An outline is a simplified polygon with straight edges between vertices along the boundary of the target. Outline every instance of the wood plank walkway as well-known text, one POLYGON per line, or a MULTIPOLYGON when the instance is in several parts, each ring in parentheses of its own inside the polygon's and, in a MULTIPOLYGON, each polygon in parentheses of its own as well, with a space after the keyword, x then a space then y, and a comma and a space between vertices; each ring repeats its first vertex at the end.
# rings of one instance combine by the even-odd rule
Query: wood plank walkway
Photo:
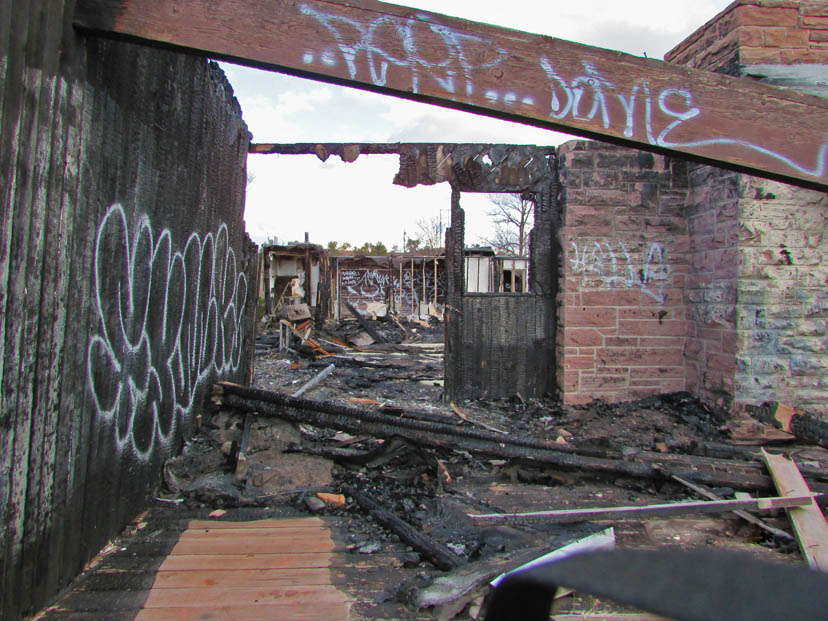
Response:
POLYGON ((191 521, 170 554, 161 565, 143 608, 135 618, 140 621, 152 621, 158 619, 245 619, 304 618, 349 619, 351 602, 348 596, 333 585, 330 568, 335 546, 325 522, 317 518, 273 519, 245 522, 191 521))
POLYGON ((335 543, 330 523, 316 517, 271 517, 255 520, 244 514, 245 521, 175 519, 175 513, 153 510, 140 533, 115 544, 115 550, 82 576, 65 595, 35 618, 46 620, 138 619, 144 621, 160 619, 351 619, 355 598, 343 589, 343 548, 335 543))

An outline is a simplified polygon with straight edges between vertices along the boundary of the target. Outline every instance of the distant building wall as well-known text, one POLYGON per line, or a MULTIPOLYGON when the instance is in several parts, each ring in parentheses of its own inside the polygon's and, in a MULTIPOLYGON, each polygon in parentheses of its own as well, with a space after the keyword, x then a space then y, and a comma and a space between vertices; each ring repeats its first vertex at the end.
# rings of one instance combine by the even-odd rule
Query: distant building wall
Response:
POLYGON ((195 428, 212 381, 219 377, 245 383, 249 372, 256 258, 242 221, 248 132, 221 70, 201 59, 127 44, 82 38, 71 26, 75 3, 12 0, 0 14, 0 128, 0 400, 0 618, 15 619, 39 606, 73 579, 86 563, 141 510, 159 482, 163 463, 195 428))

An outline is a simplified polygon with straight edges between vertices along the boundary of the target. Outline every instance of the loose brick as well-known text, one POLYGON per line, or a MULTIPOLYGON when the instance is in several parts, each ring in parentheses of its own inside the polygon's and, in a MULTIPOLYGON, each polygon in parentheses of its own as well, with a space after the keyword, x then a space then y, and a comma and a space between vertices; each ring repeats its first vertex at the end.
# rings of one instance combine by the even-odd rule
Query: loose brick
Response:
POLYGON ((619 320, 682 320, 686 318, 685 308, 681 307, 660 307, 654 305, 650 306, 645 306, 637 308, 622 308, 618 309, 618 314, 619 320))
MULTIPOLYGON (((626 190, 588 188, 586 192, 585 203, 588 205, 621 206, 626 206, 628 203, 626 190)), ((606 211, 604 213, 606 218, 606 211)))
POLYGON ((816 16, 806 15, 801 18, 801 25, 809 28, 818 29, 828 29, 828 15, 822 16, 816 16))
POLYGON ((620 336, 632 335, 637 336, 684 336, 687 331, 687 322, 682 320, 673 321, 669 320, 620 320, 618 326, 618 332, 620 336))
POLYGON ((607 348, 598 352, 596 358, 599 366, 611 365, 648 366, 680 366, 682 362, 682 352, 678 350, 651 348, 638 348, 634 350, 622 349, 611 349, 607 348))
POLYGON ((609 336, 605 337, 604 347, 611 347, 637 348, 640 343, 640 339, 637 337, 632 337, 628 336, 624 337, 609 336))
POLYGON ((676 367, 638 367, 630 369, 630 379, 653 378, 679 378, 683 379, 685 375, 684 366, 680 366, 676 367))
POLYGON ((617 325, 617 310, 613 308, 579 307, 581 308, 566 309, 565 314, 565 325, 568 327, 608 327, 617 325))
POLYGON ((584 347, 592 347, 603 346, 604 336, 594 329, 568 328, 565 332, 565 344, 569 346, 584 347))
POLYGON ((800 30, 793 28, 769 28, 764 30, 763 34, 765 47, 796 48, 803 48, 808 47, 809 37, 809 32, 806 30, 800 30))
POLYGON ((743 47, 760 47, 764 44, 763 29, 760 27, 743 26, 738 28, 737 33, 740 45, 743 47))
POLYGON ((646 336, 648 337, 639 337, 639 345, 643 347, 660 347, 683 348, 687 339, 684 336, 670 337, 646 336))
POLYGON ((780 59, 783 64, 808 63, 828 63, 828 49, 815 49, 795 49, 794 50, 782 49, 780 59))
POLYGON ((740 48, 740 61, 743 65, 758 64, 768 64, 781 63, 781 48, 740 48))
POLYGON ((594 370, 595 366, 595 358, 592 356, 567 356, 563 362, 566 370, 594 370))
MULTIPOLYGON (((739 26, 783 26, 796 27, 799 23, 799 14, 797 9, 793 8, 786 8, 764 7, 743 5, 736 8, 736 21, 739 26)), ((804 17, 803 20, 808 19, 815 19, 810 17, 804 17)))
POLYGON ((584 390, 597 389, 618 388, 623 387, 628 385, 629 381, 626 376, 592 375, 581 376, 581 389, 584 390))
POLYGON ((604 289, 597 291, 583 291, 581 294, 582 306, 636 306, 640 305, 642 301, 640 292, 638 288, 633 288, 629 289, 604 289))

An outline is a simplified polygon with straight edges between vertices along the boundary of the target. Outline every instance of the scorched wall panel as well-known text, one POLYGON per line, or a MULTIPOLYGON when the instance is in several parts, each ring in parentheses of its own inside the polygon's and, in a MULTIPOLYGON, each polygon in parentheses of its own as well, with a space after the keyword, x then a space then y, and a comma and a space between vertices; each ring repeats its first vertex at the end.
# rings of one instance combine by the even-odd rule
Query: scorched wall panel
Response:
POLYGON ((119 42, 105 42, 79 37, 71 27, 74 2, 10 1, 0 7, 0 185, 4 210, 0 219, 0 399, 0 617, 13 619, 35 609, 74 577, 83 565, 140 510, 159 480, 161 466, 194 428, 210 382, 218 376, 245 382, 249 369, 248 347, 254 307, 255 258, 242 219, 248 133, 222 71, 204 60, 119 42))

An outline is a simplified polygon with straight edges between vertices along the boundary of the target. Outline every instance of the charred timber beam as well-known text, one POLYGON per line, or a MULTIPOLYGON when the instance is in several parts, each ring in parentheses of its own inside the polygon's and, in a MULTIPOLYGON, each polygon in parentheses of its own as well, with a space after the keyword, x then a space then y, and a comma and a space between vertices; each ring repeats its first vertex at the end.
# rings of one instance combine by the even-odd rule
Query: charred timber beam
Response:
POLYGON ((371 0, 237 0, 220 3, 208 0, 78 0, 74 24, 86 32, 137 40, 257 67, 515 121, 651 151, 686 157, 822 190, 828 189, 828 102, 790 89, 673 65, 663 62, 371 0))
MULTIPOLYGON (((694 463, 683 464, 676 459, 669 463, 619 460, 573 454, 571 447, 560 447, 535 441, 507 438, 498 434, 477 430, 463 430, 451 425, 403 419, 371 411, 329 403, 313 401, 220 382, 214 386, 214 401, 224 407, 276 417, 295 422, 336 429, 359 435, 368 434, 381 438, 401 437, 426 447, 454 450, 458 448, 492 458, 521 459, 539 465, 546 465, 568 470, 593 472, 613 476, 665 479, 675 475, 685 479, 711 486, 724 486, 742 490, 773 490, 773 483, 770 477, 751 464, 717 460, 715 467, 694 463)), ((823 484, 811 484, 815 492, 828 492, 828 487, 823 484)))
POLYGON ((350 304, 347 300, 343 300, 344 304, 348 310, 352 314, 362 327, 371 337, 376 343, 386 343, 385 339, 373 329, 363 317, 361 313, 350 304))
POLYGON ((411 546, 427 560, 440 569, 446 571, 456 569, 465 561, 439 543, 422 533, 390 511, 381 506, 368 495, 353 488, 345 487, 342 491, 356 500, 360 507, 369 513, 381 525, 398 535, 403 542, 411 546))

